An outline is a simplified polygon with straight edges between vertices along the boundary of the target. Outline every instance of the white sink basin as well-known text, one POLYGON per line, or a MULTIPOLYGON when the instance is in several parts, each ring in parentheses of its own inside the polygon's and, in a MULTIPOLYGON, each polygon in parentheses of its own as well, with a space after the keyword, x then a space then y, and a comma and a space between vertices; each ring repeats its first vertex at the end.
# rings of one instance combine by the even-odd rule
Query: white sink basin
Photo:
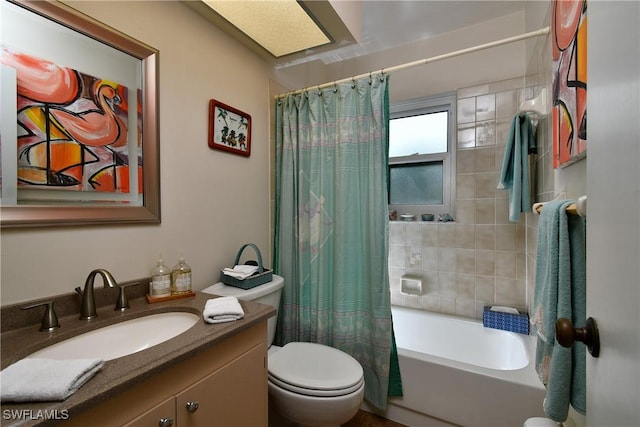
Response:
POLYGON ((169 312, 165 313, 154 314, 107 326, 73 337, 61 342, 54 344, 27 356, 29 358, 68 359, 78 359, 95 358, 107 361, 135 353, 159 344, 181 334, 189 329, 199 321, 200 317, 196 314, 185 312, 169 312))

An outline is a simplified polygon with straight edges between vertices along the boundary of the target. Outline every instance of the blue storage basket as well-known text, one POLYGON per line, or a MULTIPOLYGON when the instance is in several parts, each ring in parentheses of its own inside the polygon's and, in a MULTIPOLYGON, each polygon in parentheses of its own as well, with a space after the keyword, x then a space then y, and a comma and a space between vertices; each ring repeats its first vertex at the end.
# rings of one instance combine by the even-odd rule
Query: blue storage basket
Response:
POLYGON ((483 325, 486 327, 524 334, 529 335, 529 317, 527 313, 515 314, 495 311, 491 311, 489 306, 485 306, 483 313, 483 325))

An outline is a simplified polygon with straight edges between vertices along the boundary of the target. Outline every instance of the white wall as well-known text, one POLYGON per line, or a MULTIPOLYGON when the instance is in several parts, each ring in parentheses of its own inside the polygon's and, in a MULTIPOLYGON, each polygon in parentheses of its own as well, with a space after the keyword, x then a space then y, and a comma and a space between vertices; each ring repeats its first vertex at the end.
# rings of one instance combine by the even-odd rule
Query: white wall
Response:
POLYGON ((82 286, 87 275, 94 268, 105 267, 120 281, 147 277, 159 253, 163 253, 167 264, 173 265, 182 250, 193 271, 194 289, 200 289, 217 281, 219 269, 232 263, 241 243, 254 242, 262 249, 264 261, 270 265, 269 222, 269 77, 271 70, 262 60, 180 2, 97 2, 69 1, 69 5, 159 50, 161 178, 162 223, 158 225, 139 225, 72 227, 40 229, 1 230, 0 238, 1 262, 1 305, 70 292, 77 286, 82 286), (209 149, 207 145, 208 102, 212 97, 252 115, 252 155, 247 158, 209 149))

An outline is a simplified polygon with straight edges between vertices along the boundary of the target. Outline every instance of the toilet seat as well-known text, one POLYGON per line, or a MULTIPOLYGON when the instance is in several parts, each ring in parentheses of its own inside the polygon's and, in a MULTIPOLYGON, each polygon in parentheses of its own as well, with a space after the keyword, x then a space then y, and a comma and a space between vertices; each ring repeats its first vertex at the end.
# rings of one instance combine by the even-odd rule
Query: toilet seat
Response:
POLYGON ((364 385, 363 370, 359 363, 351 356, 337 349, 320 344, 299 342, 293 342, 287 344, 268 358, 268 366, 269 380, 275 385, 291 392, 308 396, 327 397, 342 396, 358 391, 364 385))
POLYGON ((343 389, 327 390, 310 389, 308 388, 300 387, 284 382, 273 376, 269 375, 269 382, 272 384, 290 392, 311 397, 337 397, 347 395, 355 392, 364 386, 364 379, 355 385, 351 387, 343 389))

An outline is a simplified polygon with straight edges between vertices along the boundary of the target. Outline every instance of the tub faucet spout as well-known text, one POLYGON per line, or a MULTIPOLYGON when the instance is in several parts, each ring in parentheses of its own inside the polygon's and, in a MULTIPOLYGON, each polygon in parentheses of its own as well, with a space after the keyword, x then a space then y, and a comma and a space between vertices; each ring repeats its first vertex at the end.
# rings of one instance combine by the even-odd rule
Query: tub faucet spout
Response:
POLYGON ((82 297, 80 311, 80 320, 88 320, 97 317, 96 305, 94 295, 94 281, 96 275, 100 275, 103 279, 104 288, 109 287, 113 288, 117 286, 117 282, 107 270, 103 269, 98 269, 91 271, 86 280, 83 292, 78 288, 76 288, 76 292, 80 293, 82 297))

